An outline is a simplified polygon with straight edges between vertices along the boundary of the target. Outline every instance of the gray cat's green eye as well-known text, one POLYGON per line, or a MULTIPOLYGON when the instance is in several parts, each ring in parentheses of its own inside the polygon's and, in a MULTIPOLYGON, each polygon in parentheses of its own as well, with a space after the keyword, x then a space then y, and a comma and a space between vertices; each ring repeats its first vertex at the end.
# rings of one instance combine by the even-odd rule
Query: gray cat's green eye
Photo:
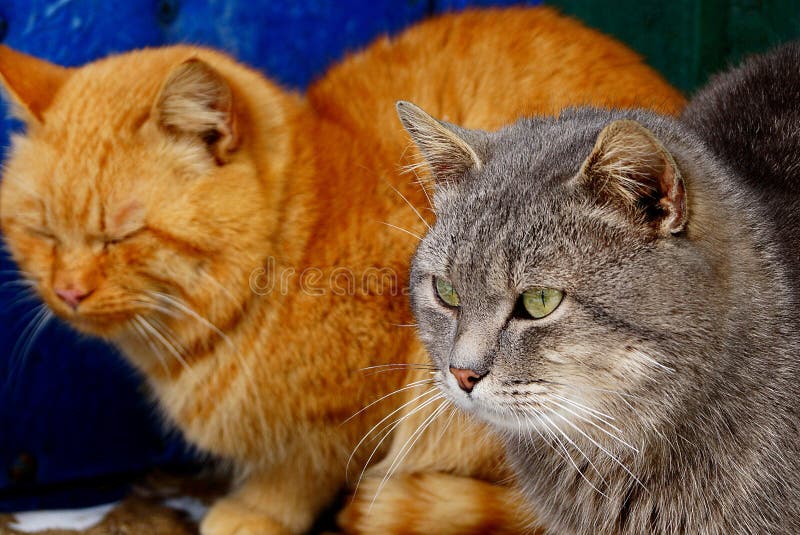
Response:
POLYGON ((434 284, 437 295, 446 305, 453 307, 458 307, 460 304, 460 300, 458 295, 451 283, 444 279, 439 277, 434 277, 434 284))
POLYGON ((560 290, 549 288, 532 288, 522 293, 522 302, 525 309, 530 316, 535 319, 540 319, 546 317, 556 309, 563 299, 563 294, 560 290))

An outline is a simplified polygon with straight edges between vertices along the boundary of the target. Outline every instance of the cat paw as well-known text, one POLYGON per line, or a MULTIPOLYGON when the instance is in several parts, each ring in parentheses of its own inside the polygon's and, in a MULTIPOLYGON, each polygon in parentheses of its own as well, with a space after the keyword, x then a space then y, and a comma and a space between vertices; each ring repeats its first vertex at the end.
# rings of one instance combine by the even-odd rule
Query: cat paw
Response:
POLYGON ((266 515, 262 512, 256 511, 247 505, 233 498, 223 498, 213 505, 201 523, 200 528, 200 535, 292 535, 291 531, 266 515))

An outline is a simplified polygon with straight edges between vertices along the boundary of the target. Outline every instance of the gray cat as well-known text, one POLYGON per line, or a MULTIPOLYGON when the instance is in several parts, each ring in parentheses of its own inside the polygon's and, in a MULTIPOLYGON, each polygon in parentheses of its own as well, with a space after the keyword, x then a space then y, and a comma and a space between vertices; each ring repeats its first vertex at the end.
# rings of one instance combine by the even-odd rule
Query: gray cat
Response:
POLYGON ((410 103, 398 103, 399 116, 432 171, 437 222, 420 243, 411 267, 412 302, 422 337, 436 365, 441 389, 461 408, 501 429, 519 478, 541 523, 552 533, 720 533, 800 533, 800 320, 797 303, 800 291, 800 46, 791 44, 717 78, 693 100, 682 119, 674 120, 643 111, 571 110, 556 118, 526 119, 495 133, 466 130, 434 119, 410 103))

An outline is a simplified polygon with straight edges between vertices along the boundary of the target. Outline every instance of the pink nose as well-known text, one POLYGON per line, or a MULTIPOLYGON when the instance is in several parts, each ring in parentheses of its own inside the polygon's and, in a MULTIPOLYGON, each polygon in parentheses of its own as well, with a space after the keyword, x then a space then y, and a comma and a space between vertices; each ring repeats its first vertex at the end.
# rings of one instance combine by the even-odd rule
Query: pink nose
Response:
POLYGON ((461 389, 468 393, 472 391, 474 387, 482 378, 484 376, 470 369, 462 369, 450 367, 450 371, 455 377, 461 389))
POLYGON ((91 294, 91 290, 87 290, 72 288, 64 289, 56 288, 55 292, 61 300, 70 306, 73 310, 77 308, 81 301, 83 300, 91 294))

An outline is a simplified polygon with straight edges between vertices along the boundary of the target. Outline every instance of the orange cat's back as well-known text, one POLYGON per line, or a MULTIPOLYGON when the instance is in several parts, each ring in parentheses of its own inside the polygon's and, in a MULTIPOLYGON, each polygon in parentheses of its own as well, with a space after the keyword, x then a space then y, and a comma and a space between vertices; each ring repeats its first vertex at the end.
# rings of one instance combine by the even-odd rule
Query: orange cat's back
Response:
POLYGON ((677 114, 685 103, 684 97, 643 61, 640 56, 619 42, 547 7, 472 10, 431 19, 394 38, 384 37, 363 52, 353 55, 336 67, 309 89, 309 99, 319 113, 363 131, 370 129, 383 138, 389 135, 405 140, 390 102, 410 99, 438 117, 472 128, 493 130, 521 116, 557 113, 566 106, 590 105, 619 108, 643 107, 669 114, 677 114))

